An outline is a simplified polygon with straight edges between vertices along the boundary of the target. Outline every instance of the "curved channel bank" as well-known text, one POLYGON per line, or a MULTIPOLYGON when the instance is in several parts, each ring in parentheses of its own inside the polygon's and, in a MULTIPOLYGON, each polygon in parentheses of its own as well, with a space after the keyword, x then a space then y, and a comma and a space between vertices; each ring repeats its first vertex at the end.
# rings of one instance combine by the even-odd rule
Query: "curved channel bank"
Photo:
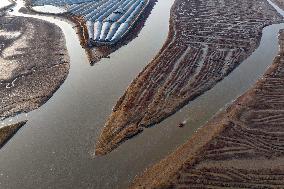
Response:
MULTIPOLYGON (((76 41, 77 37, 72 27, 68 24, 49 17, 39 17, 56 22, 61 27, 66 37, 67 46, 70 55, 71 67, 69 75, 64 83, 49 101, 40 108, 27 114, 28 124, 0 150, 0 175, 1 187, 14 189, 25 188, 125 188, 136 175, 144 169, 162 158, 188 139, 194 131, 212 117, 218 110, 244 92, 260 77, 271 63, 273 58, 278 53, 278 42, 277 37, 279 29, 284 28, 284 24, 273 25, 265 28, 259 48, 244 62, 225 79, 203 95, 174 115, 170 117, 157 126, 146 130, 139 136, 124 144, 112 153, 102 157, 90 157, 94 149, 94 144, 101 131, 102 126, 116 101, 122 94, 129 83, 139 72, 155 55, 161 47, 167 36, 169 15, 172 0, 157 1, 158 2, 138 37, 126 46, 111 54, 110 59, 104 59, 91 68, 84 51, 76 41), (174 126, 187 119, 184 129, 174 126)), ((22 116, 12 118, 11 122, 21 120, 22 116)))
MULTIPOLYGON (((52 17, 16 14, 18 16, 28 16, 45 20, 57 24, 62 30, 66 37, 66 45, 69 51, 71 67, 67 78, 63 84, 48 102, 35 111, 4 120, 2 125, 27 119, 28 121, 24 129, 20 130, 1 150, 0 157, 1 164, 0 175, 1 188, 71 188, 84 188, 91 187, 106 188, 118 186, 116 176, 120 181, 120 186, 127 185, 137 172, 133 172, 130 178, 127 170, 116 174, 112 169, 119 171, 120 163, 113 158, 98 159, 91 156, 95 141, 100 132, 101 127, 115 102, 130 82, 139 72, 158 52, 167 36, 170 8, 173 2, 170 0, 157 3, 139 36, 132 41, 126 46, 111 54, 110 59, 103 59, 97 64, 91 67, 84 50, 80 45, 75 31, 70 24, 52 17)), ((24 1, 18 1, 18 7, 14 8, 15 13, 20 8, 24 1)))
MULTIPOLYGON (((229 107, 217 114, 198 130, 187 142, 180 146, 172 153, 154 165, 146 169, 141 176, 137 176, 130 188, 184 188, 191 186, 194 188, 257 188, 283 188, 284 184, 283 175, 283 167, 279 166, 283 160, 283 140, 284 135, 283 128, 283 95, 284 91, 282 87, 284 78, 283 59, 284 31, 282 28, 279 33, 279 51, 273 62, 266 71, 262 78, 257 81, 251 88, 233 102, 229 107)), ((283 15, 283 11, 278 11, 283 15)))

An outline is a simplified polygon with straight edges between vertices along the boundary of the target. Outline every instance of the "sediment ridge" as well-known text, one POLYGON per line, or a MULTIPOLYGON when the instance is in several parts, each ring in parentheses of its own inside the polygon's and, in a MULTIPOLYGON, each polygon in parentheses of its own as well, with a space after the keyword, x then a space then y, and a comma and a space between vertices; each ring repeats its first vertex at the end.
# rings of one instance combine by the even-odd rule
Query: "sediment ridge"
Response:
POLYGON ((133 81, 122 96, 118 101, 106 122, 100 137, 96 145, 96 154, 99 155, 105 154, 111 151, 124 141, 133 136, 143 131, 144 128, 151 126, 161 121, 174 113, 192 100, 211 88, 228 74, 254 51, 258 47, 263 28, 268 25, 275 23, 279 23, 282 19, 275 9, 265 0, 258 1, 254 0, 243 0, 239 1, 233 0, 226 1, 218 0, 200 0, 196 1, 190 0, 184 1, 176 0, 171 10, 170 27, 168 38, 166 42, 158 54, 142 71, 133 81))
POLYGON ((20 128, 25 125, 27 121, 23 121, 13 124, 4 126, 0 128, 0 148, 1 148, 7 143, 9 139, 13 137, 20 128))
POLYGON ((272 64, 261 79, 248 91, 238 99, 224 111, 217 115, 204 126, 197 131, 189 141, 180 147, 174 152, 167 157, 148 169, 141 175, 136 178, 130 188, 284 188, 284 169, 283 165, 284 157, 284 91, 283 87, 284 83, 284 30, 281 30, 279 37, 280 48, 278 56, 274 60, 272 64))

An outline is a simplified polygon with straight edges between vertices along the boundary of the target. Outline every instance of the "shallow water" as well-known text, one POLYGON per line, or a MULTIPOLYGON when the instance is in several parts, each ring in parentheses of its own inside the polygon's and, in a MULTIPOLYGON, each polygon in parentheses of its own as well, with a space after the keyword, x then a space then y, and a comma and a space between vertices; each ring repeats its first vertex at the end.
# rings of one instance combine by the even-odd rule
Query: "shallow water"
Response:
MULTIPOLYGON (((65 82, 49 101, 38 109, 27 114, 28 123, 1 149, 0 158, 0 188, 6 189, 61 188, 125 188, 137 173, 141 172, 147 167, 158 161, 188 139, 193 133, 223 107, 248 89, 265 71, 278 51, 278 43, 277 36, 279 29, 284 28, 284 24, 273 25, 265 28, 259 48, 226 78, 209 91, 195 100, 175 114, 156 126, 145 130, 142 134, 124 143, 117 149, 106 156, 92 158, 95 142, 100 133, 106 119, 111 112, 112 107, 132 80, 158 52, 167 36, 169 15, 170 8, 173 2, 172 0, 158 1, 145 26, 136 38, 127 45, 110 55, 110 59, 104 59, 91 67, 72 27, 64 21, 57 20, 52 17, 39 17, 57 24, 62 28, 65 35, 71 61, 71 67, 70 72, 65 82), (180 122, 187 120, 185 127, 181 128, 177 127, 180 122)), ((4 123, 25 119, 25 114, 14 118, 7 119, 4 123)))

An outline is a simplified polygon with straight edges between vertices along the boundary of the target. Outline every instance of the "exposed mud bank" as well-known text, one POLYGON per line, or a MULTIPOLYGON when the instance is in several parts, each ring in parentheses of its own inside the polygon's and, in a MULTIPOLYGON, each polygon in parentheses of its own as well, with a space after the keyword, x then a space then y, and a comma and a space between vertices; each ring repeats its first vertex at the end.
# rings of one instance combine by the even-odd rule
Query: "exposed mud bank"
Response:
POLYGON ((217 115, 203 127, 185 144, 176 151, 152 167, 146 170, 141 176, 136 178, 131 188, 172 188, 190 186, 190 188, 223 187, 246 188, 284 188, 284 179, 283 175, 284 171, 282 164, 284 157, 284 113, 284 94, 283 86, 284 82, 284 31, 282 30, 279 37, 280 48, 278 56, 274 59, 273 63, 264 75, 262 79, 257 82, 253 88, 240 97, 230 106, 224 111, 217 115))
POLYGON ((17 123, 1 127, 0 130, 0 148, 4 146, 8 141, 9 139, 13 137, 20 128, 25 125, 27 121, 24 121, 17 123))
POLYGON ((168 39, 159 53, 143 70, 133 81, 126 90, 123 96, 119 99, 105 125, 96 147, 96 154, 105 154, 111 151, 124 141, 133 136, 143 131, 144 127, 149 127, 160 122, 214 86, 228 75, 258 47, 261 37, 263 28, 268 25, 275 23, 279 23, 282 19, 281 15, 265 0, 258 2, 244 0, 240 2, 235 0, 227 1, 216 0, 206 1, 201 0, 197 2, 193 1, 187 1, 185 2, 177 0, 171 9, 170 28, 168 39))
POLYGON ((1 28, 0 37, 1 41, 0 60, 0 117, 3 119, 21 112, 28 112, 37 108, 47 101, 66 79, 69 69, 69 57, 66 48, 64 36, 58 26, 38 19, 4 15, 0 17, 1 28))

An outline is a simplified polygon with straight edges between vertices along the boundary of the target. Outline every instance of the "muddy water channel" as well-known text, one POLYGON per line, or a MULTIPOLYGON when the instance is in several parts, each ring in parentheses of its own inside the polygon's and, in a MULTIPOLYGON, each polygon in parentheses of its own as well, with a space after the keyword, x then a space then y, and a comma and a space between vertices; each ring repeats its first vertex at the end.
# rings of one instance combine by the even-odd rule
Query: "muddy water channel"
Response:
POLYGON ((70 24, 52 17, 38 16, 31 16, 46 20, 56 24, 61 27, 66 37, 66 41, 71 61, 71 67, 70 72, 65 82, 49 101, 38 109, 29 113, 5 120, 3 124, 24 119, 28 120, 27 124, 1 149, 0 158, 0 188, 15 189, 62 188, 125 188, 133 178, 137 174, 147 167, 156 162, 171 152, 178 146, 183 143, 201 126, 222 108, 244 92, 260 77, 271 63, 278 50, 278 44, 277 37, 279 29, 284 28, 284 24, 271 25, 264 29, 260 45, 258 49, 226 78, 209 91, 195 100, 175 114, 156 126, 145 130, 142 134, 128 141, 107 156, 97 157, 93 156, 95 142, 100 133, 105 121, 113 106, 131 81, 155 55, 161 47, 167 36, 169 15, 170 10, 173 0, 158 1, 144 27, 137 37, 127 45, 110 55, 110 59, 103 59, 92 67, 88 62, 85 52, 81 47, 75 32, 70 24), (177 127, 180 122, 187 120, 185 127, 181 128, 177 127))

